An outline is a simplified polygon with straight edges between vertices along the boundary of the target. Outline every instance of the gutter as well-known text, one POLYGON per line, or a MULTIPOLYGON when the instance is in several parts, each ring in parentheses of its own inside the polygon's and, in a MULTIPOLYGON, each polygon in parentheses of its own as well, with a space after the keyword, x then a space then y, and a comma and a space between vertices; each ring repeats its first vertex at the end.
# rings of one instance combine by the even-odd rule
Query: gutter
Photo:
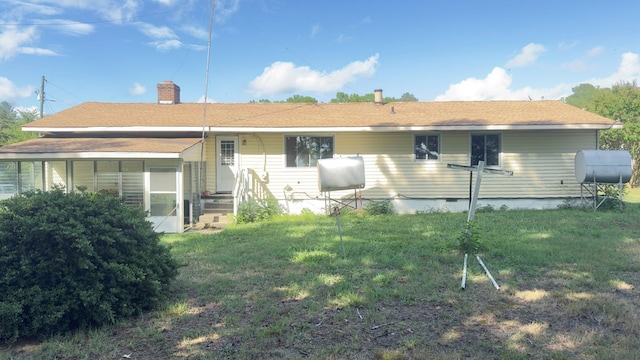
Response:
MULTIPOLYGON (((619 129, 623 127, 622 123, 616 122, 612 124, 567 124, 557 125, 549 124, 537 125, 533 124, 529 125, 458 125, 454 126, 448 125, 422 126, 371 126, 349 127, 219 127, 211 126, 205 128, 206 132, 225 133, 253 133, 260 132, 264 133, 301 132, 367 132, 442 131, 489 131, 520 130, 598 130, 619 129)), ((34 127, 23 127, 22 131, 46 133, 86 133, 105 132, 118 133, 141 132, 154 132, 158 133, 167 132, 200 132, 204 129, 200 127, 70 127, 66 128, 34 127)))

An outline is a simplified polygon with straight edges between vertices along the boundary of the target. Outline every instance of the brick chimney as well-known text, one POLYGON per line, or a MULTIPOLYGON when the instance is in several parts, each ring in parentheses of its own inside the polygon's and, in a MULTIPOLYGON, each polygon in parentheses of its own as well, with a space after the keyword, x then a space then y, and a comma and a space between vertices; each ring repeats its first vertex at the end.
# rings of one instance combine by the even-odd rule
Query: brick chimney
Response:
POLYGON ((180 104, 180 87, 169 80, 167 80, 162 83, 157 83, 158 97, 158 104, 180 104))

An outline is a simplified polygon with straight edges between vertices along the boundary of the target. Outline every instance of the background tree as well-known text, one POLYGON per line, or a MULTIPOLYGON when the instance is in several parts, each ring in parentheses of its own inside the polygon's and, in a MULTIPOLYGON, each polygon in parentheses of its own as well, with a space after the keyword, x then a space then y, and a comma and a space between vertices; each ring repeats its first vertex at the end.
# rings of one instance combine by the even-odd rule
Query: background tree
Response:
POLYGON ((22 126, 37 119, 37 115, 36 110, 28 112, 21 112, 14 109, 10 103, 3 101, 0 105, 0 146, 19 142, 37 137, 37 134, 33 132, 26 132, 22 131, 22 126))
POLYGON ((331 99, 330 102, 335 103, 361 102, 374 102, 374 95, 373 93, 361 95, 354 93, 350 94, 350 95, 343 92, 337 92, 335 98, 331 99))
POLYGON ((591 112, 595 112, 594 103, 595 98, 600 90, 594 86, 590 84, 582 84, 578 86, 573 88, 572 87, 573 94, 569 96, 565 99, 566 103, 589 111, 591 112))
MULTIPOLYGON (((606 150, 628 150, 636 163, 640 156, 640 89, 635 81, 632 82, 621 82, 609 88, 596 88, 589 84, 583 84, 572 89, 574 93, 567 98, 566 102, 573 105, 623 123, 623 129, 613 129, 600 132, 600 148, 606 150)), ((631 184, 636 185, 640 182, 640 169, 634 165, 631 184)))
MULTIPOLYGON (((347 94, 343 92, 338 92, 335 97, 330 100, 330 102, 335 103, 363 102, 375 102, 375 97, 374 93, 364 94, 366 95, 360 95, 355 93, 351 94, 347 94)), ((403 101, 404 102, 414 102, 419 100, 412 94, 407 92, 406 91, 399 99, 394 97, 384 97, 382 101, 386 103, 403 101)))
POLYGON ((317 99, 314 98, 309 96, 298 95, 296 94, 286 99, 284 102, 289 103, 318 103, 317 99))
POLYGON ((400 101, 407 102, 417 102, 418 100, 413 94, 406 92, 405 93, 404 92, 400 98, 400 101))

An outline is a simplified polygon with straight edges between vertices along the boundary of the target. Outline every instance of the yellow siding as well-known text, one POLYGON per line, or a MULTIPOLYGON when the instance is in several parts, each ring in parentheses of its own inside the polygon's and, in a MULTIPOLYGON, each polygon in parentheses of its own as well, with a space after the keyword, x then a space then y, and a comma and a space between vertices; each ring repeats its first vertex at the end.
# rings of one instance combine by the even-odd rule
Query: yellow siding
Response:
MULTIPOLYGON (((441 157, 439 161, 415 161, 413 153, 414 132, 377 133, 364 132, 335 134, 335 157, 361 155, 365 160, 366 186, 362 194, 366 198, 426 198, 433 199, 456 198, 467 198, 469 193, 469 172, 449 169, 446 164, 469 165, 469 131, 440 133, 441 157)), ((591 130, 577 131, 508 131, 502 132, 502 168, 515 172, 513 177, 485 173, 480 196, 484 198, 548 198, 578 196, 581 189, 575 180, 574 169, 574 154, 581 149, 596 148, 596 132, 591 130)), ((316 168, 289 168, 285 167, 284 144, 284 134, 261 133, 239 136, 240 167, 253 169, 259 174, 266 172, 268 189, 279 198, 284 197, 285 187, 290 186, 295 198, 323 198, 318 189, 316 168)), ((215 159, 215 138, 211 135, 206 144, 206 159, 215 159)), ((210 189, 215 182, 215 164, 210 160, 207 165, 207 182, 210 189)))
POLYGON ((204 190, 208 190, 215 193, 216 179, 216 159, 215 148, 216 150, 215 141, 215 136, 212 134, 205 139, 204 148, 204 158, 206 163, 205 170, 205 179, 204 190))

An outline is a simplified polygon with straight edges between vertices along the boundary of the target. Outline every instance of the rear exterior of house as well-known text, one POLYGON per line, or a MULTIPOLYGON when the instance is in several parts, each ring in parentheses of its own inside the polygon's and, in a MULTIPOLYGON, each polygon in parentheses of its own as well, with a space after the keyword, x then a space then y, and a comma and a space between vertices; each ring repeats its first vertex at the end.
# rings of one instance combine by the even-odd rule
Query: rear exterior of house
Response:
POLYGON ((0 148, 0 182, 4 197, 33 188, 47 189, 56 184, 71 190, 81 186, 90 191, 104 190, 125 197, 131 205, 145 207, 158 231, 181 232, 197 219, 214 199, 202 193, 225 194, 234 199, 234 207, 250 198, 275 197, 288 213, 298 213, 305 209, 324 214, 331 205, 330 198, 346 204, 359 195, 366 201, 391 200, 400 212, 431 211, 462 211, 468 208, 470 172, 455 169, 450 165, 473 166, 482 160, 489 169, 513 171, 513 176, 490 174, 484 177, 480 194, 480 205, 507 206, 511 208, 553 208, 566 199, 580 197, 580 185, 575 181, 574 158, 579 149, 598 149, 598 132, 620 125, 613 121, 556 101, 440 102, 430 103, 381 103, 382 91, 376 91, 376 103, 326 104, 180 104, 180 87, 170 82, 158 83, 158 104, 129 104, 85 103, 26 125, 24 131, 38 131, 44 137, 0 148), (360 156, 364 159, 366 184, 362 191, 347 190, 328 193, 319 191, 317 159, 360 156))

